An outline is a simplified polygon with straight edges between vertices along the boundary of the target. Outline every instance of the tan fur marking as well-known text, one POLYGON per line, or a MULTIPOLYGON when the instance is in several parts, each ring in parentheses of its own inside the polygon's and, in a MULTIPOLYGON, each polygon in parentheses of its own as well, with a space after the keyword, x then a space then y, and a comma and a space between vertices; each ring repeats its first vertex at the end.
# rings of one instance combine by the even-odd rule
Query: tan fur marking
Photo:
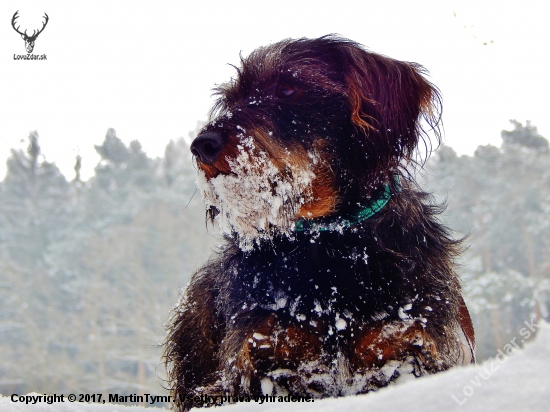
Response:
POLYGON ((354 125, 367 132, 370 130, 375 131, 378 129, 364 119, 367 118, 373 122, 376 120, 365 114, 362 108, 364 103, 369 103, 376 106, 376 101, 366 97, 356 81, 349 77, 347 79, 349 86, 348 94, 352 110, 351 121, 354 125))
POLYGON ((312 170, 315 176, 311 186, 311 200, 302 205, 298 213, 298 217, 305 218, 315 218, 329 215, 335 212, 340 201, 339 194, 334 173, 331 168, 331 159, 327 151, 328 142, 324 139, 315 140, 314 149, 318 154, 319 159, 317 164, 313 166, 312 170))
POLYGON ((292 368, 303 362, 313 360, 319 356, 322 344, 319 340, 319 334, 313 329, 309 327, 302 328, 298 325, 293 325, 282 327, 277 320, 275 315, 271 314, 264 322, 256 328, 254 332, 249 337, 243 348, 243 357, 248 359, 254 367, 260 362, 267 362, 272 364, 277 367, 292 368))
POLYGON ((357 368, 370 368, 374 366, 379 367, 383 366, 388 360, 402 360, 408 356, 413 355, 424 362, 428 362, 432 359, 437 359, 438 353, 433 339, 427 333, 418 320, 406 329, 398 329, 389 333, 383 329, 387 324, 380 323, 364 332, 352 343, 353 351, 350 358, 350 363, 357 368))

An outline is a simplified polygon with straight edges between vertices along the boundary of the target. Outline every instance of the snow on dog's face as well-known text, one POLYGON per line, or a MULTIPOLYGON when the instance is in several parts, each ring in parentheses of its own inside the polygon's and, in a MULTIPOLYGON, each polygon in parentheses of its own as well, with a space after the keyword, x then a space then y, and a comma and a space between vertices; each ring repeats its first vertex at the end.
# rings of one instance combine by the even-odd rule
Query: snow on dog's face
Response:
POLYGON ((197 183, 207 207, 211 212, 211 216, 218 225, 222 233, 237 240, 240 248, 245 251, 252 249, 255 243, 272 237, 274 233, 282 233, 292 237, 294 222, 302 206, 312 198, 311 183, 315 176, 310 166, 311 157, 306 156, 307 161, 297 161, 291 153, 276 161, 263 149, 257 146, 253 137, 241 133, 235 138, 239 140, 235 147, 237 152, 235 157, 225 158, 227 173, 221 172, 212 177, 210 168, 199 168, 197 183))
POLYGON ((353 208, 367 200, 382 186, 393 182, 398 169, 409 162, 423 132, 420 118, 424 117, 429 125, 436 125, 438 118, 437 103, 439 99, 436 89, 422 77, 423 69, 414 63, 399 62, 364 50, 352 41, 329 36, 318 39, 285 40, 256 50, 242 60, 236 78, 215 88, 218 98, 211 112, 211 121, 190 145, 199 169, 199 184, 211 218, 218 223, 223 233, 237 240, 240 247, 246 250, 280 232, 291 236, 293 223, 299 218, 323 218, 353 212, 353 208))

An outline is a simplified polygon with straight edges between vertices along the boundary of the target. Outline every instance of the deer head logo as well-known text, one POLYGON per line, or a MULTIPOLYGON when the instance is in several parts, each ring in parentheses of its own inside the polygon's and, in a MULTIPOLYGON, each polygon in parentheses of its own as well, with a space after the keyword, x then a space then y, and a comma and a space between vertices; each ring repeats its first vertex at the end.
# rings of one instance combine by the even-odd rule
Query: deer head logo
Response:
POLYGON ((44 12, 45 23, 44 21, 42 27, 39 31, 34 30, 31 36, 27 35, 27 29, 24 33, 18 30, 20 26, 15 27, 16 20, 19 16, 18 15, 18 11, 16 11, 12 18, 12 26, 17 33, 19 33, 25 42, 25 45, 27 53, 32 53, 34 46, 36 40, 39 34, 43 31, 47 24, 49 19, 48 15, 44 12))

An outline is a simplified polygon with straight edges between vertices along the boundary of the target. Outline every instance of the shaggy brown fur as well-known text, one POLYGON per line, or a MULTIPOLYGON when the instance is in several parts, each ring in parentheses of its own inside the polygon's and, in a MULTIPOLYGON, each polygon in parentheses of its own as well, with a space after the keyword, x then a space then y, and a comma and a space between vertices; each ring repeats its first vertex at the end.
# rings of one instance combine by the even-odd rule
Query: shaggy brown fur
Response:
POLYGON ((408 168, 421 141, 427 151, 430 144, 422 125, 438 130, 440 101, 437 89, 425 79, 423 67, 369 52, 356 43, 333 35, 315 39, 286 40, 258 49, 242 60, 235 79, 215 90, 219 96, 210 121, 191 145, 199 171, 199 182, 210 218, 219 224, 227 243, 193 276, 171 320, 165 350, 170 386, 178 410, 221 403, 198 395, 255 396, 285 394, 317 398, 365 393, 387 385, 404 375, 422 376, 474 361, 474 333, 453 266, 460 247, 437 218, 442 208, 431 203, 430 196, 418 189, 408 168))

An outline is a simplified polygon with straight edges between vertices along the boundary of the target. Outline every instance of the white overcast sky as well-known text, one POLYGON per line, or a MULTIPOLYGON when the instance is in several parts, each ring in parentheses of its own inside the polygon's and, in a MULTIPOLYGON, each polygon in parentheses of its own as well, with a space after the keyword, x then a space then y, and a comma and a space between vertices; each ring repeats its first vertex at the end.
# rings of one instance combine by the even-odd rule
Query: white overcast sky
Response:
POLYGON ((479 144, 500 144, 500 131, 509 127, 508 119, 531 120, 543 136, 550 138, 550 4, 547 0, 453 1, 289 0, 265 1, 228 0, 150 1, 43 1, 3 0, 0 4, 0 176, 4 175, 9 149, 23 147, 29 132, 37 129, 46 159, 54 162, 72 179, 74 158, 79 153, 83 158, 84 175, 88 177, 99 160, 92 145, 101 143, 109 126, 115 128, 119 137, 127 143, 137 138, 150 156, 161 156, 168 140, 186 136, 207 113, 212 102, 210 90, 214 85, 228 80, 235 71, 227 63, 238 64, 239 51, 246 55, 258 46, 290 37, 316 37, 330 33, 337 33, 363 44, 371 50, 397 59, 419 62, 431 72, 431 79, 443 92, 445 141, 461 154, 471 154, 479 144), (13 54, 25 54, 24 42, 10 25, 15 10, 19 10, 19 24, 30 32, 40 27, 43 13, 47 13, 51 21, 36 41, 34 54, 47 54, 47 61, 16 61, 13 54))

